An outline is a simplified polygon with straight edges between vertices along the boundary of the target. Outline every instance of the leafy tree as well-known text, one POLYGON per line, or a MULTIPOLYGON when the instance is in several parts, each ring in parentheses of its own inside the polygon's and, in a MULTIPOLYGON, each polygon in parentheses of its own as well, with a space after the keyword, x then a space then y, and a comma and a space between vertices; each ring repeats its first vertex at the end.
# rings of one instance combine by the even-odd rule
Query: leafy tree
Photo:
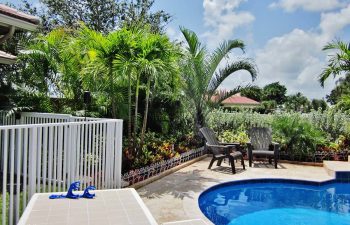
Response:
POLYGON ((335 106, 335 109, 346 113, 350 114, 350 96, 348 95, 343 95, 335 106))
POLYGON ((349 96, 350 94, 350 73, 346 74, 344 78, 339 78, 339 80, 335 83, 337 83, 336 87, 332 90, 330 94, 326 96, 327 101, 332 104, 334 105, 335 104, 340 100, 342 96, 347 95, 349 96))
POLYGON ((186 41, 186 46, 183 59, 180 66, 184 86, 183 88, 185 95, 188 99, 193 107, 194 113, 194 119, 195 131, 197 131, 198 127, 205 125, 205 119, 208 108, 219 104, 228 97, 236 93, 240 92, 241 88, 237 87, 225 93, 218 93, 217 90, 221 83, 230 75, 240 70, 247 70, 254 81, 257 75, 257 71, 254 64, 247 59, 243 59, 233 62, 228 63, 224 68, 220 69, 218 67, 220 63, 234 49, 238 48, 244 50, 245 44, 239 40, 232 40, 223 42, 213 53, 209 53, 206 49, 200 42, 196 34, 192 31, 185 28, 181 28, 181 31, 186 41), (212 100, 213 96, 215 98, 214 103, 212 100))
POLYGON ((114 30, 118 27, 126 26, 130 27, 136 24, 140 25, 141 27, 147 24, 151 26, 152 30, 156 32, 163 31, 164 26, 171 20, 171 16, 163 10, 151 11, 151 9, 154 3, 154 0, 120 0, 122 1, 114 0, 40 0, 42 7, 37 7, 33 6, 26 0, 22 0, 23 4, 21 10, 40 17, 42 22, 42 32, 48 32, 58 27, 66 26, 70 28, 75 27, 79 27, 79 22, 84 22, 90 29, 104 33, 107 33, 114 30))
POLYGON ((287 111, 304 112, 309 112, 310 110, 311 105, 310 101, 301 93, 299 92, 296 94, 288 96, 286 101, 285 104, 285 108, 287 111))
POLYGON ((324 82, 331 76, 335 77, 339 76, 343 74, 349 74, 350 70, 350 48, 349 44, 346 43, 341 41, 335 41, 333 42, 329 43, 322 49, 325 51, 331 50, 333 51, 337 51, 335 52, 337 53, 330 55, 328 62, 329 61, 327 68, 323 70, 323 71, 319 76, 319 81, 322 87, 324 86, 324 82))
POLYGON ((252 99, 260 102, 262 99, 262 94, 263 92, 261 88, 257 86, 251 86, 249 87, 243 88, 241 91, 241 95, 252 99))
POLYGON ((313 99, 311 102, 312 109, 317 110, 321 109, 323 111, 327 109, 328 107, 328 106, 325 100, 321 99, 313 99))
POLYGON ((88 59, 87 66, 84 71, 83 81, 88 86, 90 90, 94 90, 106 96, 111 106, 111 113, 113 118, 117 118, 117 103, 123 103, 124 99, 124 94, 120 84, 124 78, 120 71, 115 67, 114 62, 118 53, 120 53, 120 42, 124 41, 123 36, 123 31, 118 31, 112 32, 106 35, 83 26, 79 31, 79 40, 81 48, 87 47, 83 52, 88 55, 88 59))
POLYGON ((263 89, 263 100, 268 101, 274 100, 278 104, 282 104, 284 103, 286 99, 286 95, 287 89, 283 84, 282 86, 279 82, 275 82, 265 86, 263 89))

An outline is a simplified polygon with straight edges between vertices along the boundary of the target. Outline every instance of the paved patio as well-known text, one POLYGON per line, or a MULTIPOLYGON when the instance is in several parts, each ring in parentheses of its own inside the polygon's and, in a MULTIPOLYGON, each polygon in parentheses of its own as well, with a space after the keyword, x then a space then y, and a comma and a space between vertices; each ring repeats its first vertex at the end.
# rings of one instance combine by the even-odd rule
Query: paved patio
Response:
POLYGON ((333 179, 326 171, 323 167, 304 166, 284 163, 280 164, 278 169, 274 169, 273 166, 263 162, 257 162, 251 169, 246 165, 247 170, 242 170, 241 165, 236 165, 237 173, 233 175, 228 164, 222 163, 223 167, 219 167, 213 166, 212 170, 207 169, 210 159, 208 156, 203 160, 195 163, 172 174, 141 188, 137 191, 152 214, 159 224, 167 222, 183 220, 196 219, 200 218, 211 224, 200 211, 198 205, 198 198, 201 192, 209 187, 223 182, 246 179, 257 178, 280 178, 297 179, 317 181, 324 181, 333 179))

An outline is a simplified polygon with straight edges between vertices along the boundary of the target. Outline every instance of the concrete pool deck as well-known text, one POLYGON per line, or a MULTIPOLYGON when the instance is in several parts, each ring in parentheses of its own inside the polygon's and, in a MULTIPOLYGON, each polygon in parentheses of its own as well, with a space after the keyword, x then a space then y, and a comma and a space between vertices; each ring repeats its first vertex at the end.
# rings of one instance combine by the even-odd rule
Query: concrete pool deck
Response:
POLYGON ((321 182, 333 179, 323 167, 306 166, 286 163, 279 163, 278 169, 274 169, 273 165, 263 162, 256 162, 252 168, 247 167, 248 163, 246 161, 246 170, 241 169, 239 162, 236 166, 236 174, 232 174, 229 165, 223 162, 222 167, 213 166, 211 170, 207 169, 211 158, 209 157, 204 159, 152 183, 145 186, 137 190, 137 191, 157 222, 160 224, 168 222, 195 219, 203 219, 208 224, 212 224, 201 212, 198 206, 198 198, 201 192, 214 185, 230 181, 258 178, 276 178, 295 179, 317 181, 321 182))

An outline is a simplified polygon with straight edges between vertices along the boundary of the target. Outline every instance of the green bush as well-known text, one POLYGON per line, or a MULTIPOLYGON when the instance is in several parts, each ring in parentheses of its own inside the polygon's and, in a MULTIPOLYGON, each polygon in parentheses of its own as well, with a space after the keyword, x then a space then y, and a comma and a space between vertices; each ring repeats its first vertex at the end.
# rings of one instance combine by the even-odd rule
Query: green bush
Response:
POLYGON ((316 127, 304 118, 298 113, 289 114, 281 115, 276 116, 272 124, 274 137, 274 139, 281 143, 281 149, 287 152, 287 154, 291 156, 293 160, 297 157, 303 158, 314 154, 316 150, 318 145, 325 145, 327 142, 326 133, 316 127))
POLYGON ((235 143, 246 144, 248 141, 249 143, 249 137, 246 131, 246 129, 245 131, 242 125, 237 131, 227 130, 223 132, 219 135, 219 138, 220 142, 229 143, 235 143))
POLYGON ((228 113, 222 110, 215 110, 208 114, 207 119, 207 126, 213 129, 217 134, 225 130, 236 131, 243 128, 243 129, 248 130, 249 128, 258 126, 265 127, 270 127, 273 119, 273 115, 267 114, 261 114, 254 112, 249 111, 241 112, 228 113))

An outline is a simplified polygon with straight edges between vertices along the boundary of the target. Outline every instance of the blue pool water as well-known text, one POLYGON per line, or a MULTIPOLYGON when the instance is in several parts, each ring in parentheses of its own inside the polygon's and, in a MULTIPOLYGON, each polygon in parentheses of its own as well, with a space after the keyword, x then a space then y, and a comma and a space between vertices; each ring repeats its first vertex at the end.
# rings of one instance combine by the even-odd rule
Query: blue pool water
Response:
POLYGON ((216 225, 350 225, 350 183, 338 183, 334 181, 325 183, 310 182, 287 180, 253 180, 242 182, 233 182, 215 186, 202 193, 199 199, 199 206, 202 212, 216 225))

